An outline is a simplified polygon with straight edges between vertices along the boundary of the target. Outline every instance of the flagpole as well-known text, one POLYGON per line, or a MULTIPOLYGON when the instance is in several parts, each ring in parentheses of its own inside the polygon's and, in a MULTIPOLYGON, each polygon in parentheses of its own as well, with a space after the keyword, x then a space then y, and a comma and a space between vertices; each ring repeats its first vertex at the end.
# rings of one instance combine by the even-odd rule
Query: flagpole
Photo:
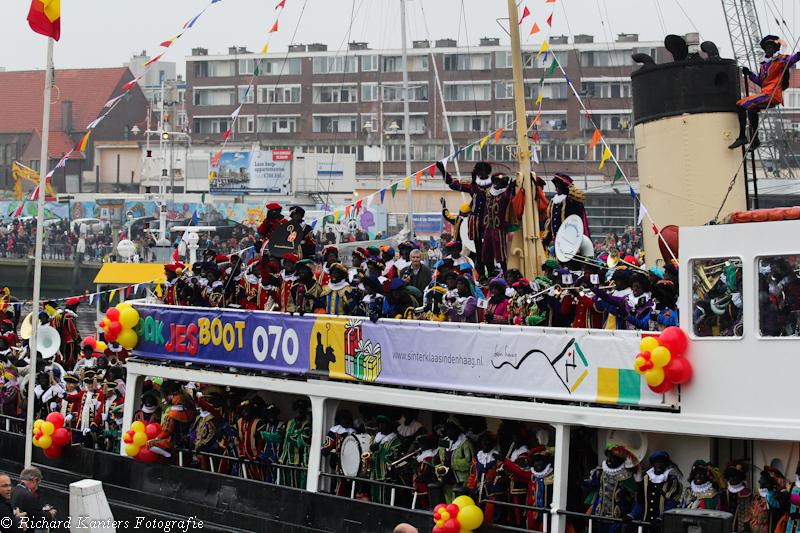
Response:
POLYGON ((53 83, 53 61, 54 39, 49 36, 48 41, 45 74, 45 82, 39 176, 36 235, 34 279, 32 302, 32 333, 30 338, 28 351, 30 360, 27 385, 28 389, 28 400, 26 422, 25 452, 24 467, 29 468, 32 463, 32 443, 34 416, 35 390, 38 327, 39 323, 38 315, 40 304, 42 250, 43 244, 43 231, 46 185, 46 177, 49 165, 48 150, 51 97, 51 91, 53 83))

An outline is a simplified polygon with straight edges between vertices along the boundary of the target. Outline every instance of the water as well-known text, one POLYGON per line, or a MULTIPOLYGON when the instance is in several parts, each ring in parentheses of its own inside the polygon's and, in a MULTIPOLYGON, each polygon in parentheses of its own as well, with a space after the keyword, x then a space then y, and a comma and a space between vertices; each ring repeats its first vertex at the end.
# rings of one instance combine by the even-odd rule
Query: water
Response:
MULTIPOLYGON (((93 336, 97 330, 96 325, 97 321, 96 314, 96 308, 88 304, 86 299, 77 309, 77 325, 79 333, 82 337, 93 336)), ((30 313, 32 308, 31 304, 23 305, 22 317, 20 320, 20 326, 25 316, 30 313)), ((63 305, 63 300, 60 304, 63 305)))

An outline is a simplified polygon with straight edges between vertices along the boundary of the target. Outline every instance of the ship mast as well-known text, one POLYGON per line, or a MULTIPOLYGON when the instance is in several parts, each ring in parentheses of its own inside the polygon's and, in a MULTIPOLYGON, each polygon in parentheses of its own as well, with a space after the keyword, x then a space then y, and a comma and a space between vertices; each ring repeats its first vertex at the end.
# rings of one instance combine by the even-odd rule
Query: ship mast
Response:
POLYGON ((532 280, 538 275, 540 267, 546 257, 541 241, 538 222, 539 216, 535 194, 535 189, 530 178, 531 174, 530 156, 527 133, 527 122, 524 93, 523 69, 516 0, 508 0, 509 26, 511 44, 515 108, 518 149, 516 156, 519 164, 519 171, 517 175, 517 187, 522 187, 525 192, 525 207, 522 219, 522 232, 515 232, 508 256, 508 268, 517 268, 526 279, 532 280))

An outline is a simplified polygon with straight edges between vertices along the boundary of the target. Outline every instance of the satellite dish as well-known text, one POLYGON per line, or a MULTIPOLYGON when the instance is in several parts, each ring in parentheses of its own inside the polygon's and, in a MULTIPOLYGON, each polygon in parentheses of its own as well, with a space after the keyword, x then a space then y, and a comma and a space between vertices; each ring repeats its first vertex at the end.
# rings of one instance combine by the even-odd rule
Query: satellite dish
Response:
MULTIPOLYGON (((625 446, 638 460, 640 464, 643 461, 647 453, 648 445, 648 436, 646 432, 618 430, 613 429, 607 431, 605 441, 606 445, 613 443, 625 446)), ((635 468, 636 466, 628 459, 625 464, 625 468, 635 468)))
POLYGON ((136 246, 130 239, 124 239, 118 242, 117 249, 117 253, 122 257, 126 259, 131 258, 135 254, 136 250, 136 246))
POLYGON ((559 228, 554 243, 555 253, 559 262, 565 263, 570 261, 580 249, 583 241, 584 231, 584 225, 582 219, 576 215, 569 215, 563 222, 559 228))

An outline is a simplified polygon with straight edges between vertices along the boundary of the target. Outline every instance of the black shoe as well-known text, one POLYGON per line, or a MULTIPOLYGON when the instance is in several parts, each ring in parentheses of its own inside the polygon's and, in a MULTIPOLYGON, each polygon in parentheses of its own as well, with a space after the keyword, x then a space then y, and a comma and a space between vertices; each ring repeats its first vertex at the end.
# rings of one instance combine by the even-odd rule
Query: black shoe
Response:
POLYGON ((738 148, 747 144, 747 139, 743 137, 738 137, 729 147, 729 149, 734 149, 738 148))
POLYGON ((752 143, 748 151, 753 152, 760 147, 760 141, 758 137, 756 137, 752 143))

